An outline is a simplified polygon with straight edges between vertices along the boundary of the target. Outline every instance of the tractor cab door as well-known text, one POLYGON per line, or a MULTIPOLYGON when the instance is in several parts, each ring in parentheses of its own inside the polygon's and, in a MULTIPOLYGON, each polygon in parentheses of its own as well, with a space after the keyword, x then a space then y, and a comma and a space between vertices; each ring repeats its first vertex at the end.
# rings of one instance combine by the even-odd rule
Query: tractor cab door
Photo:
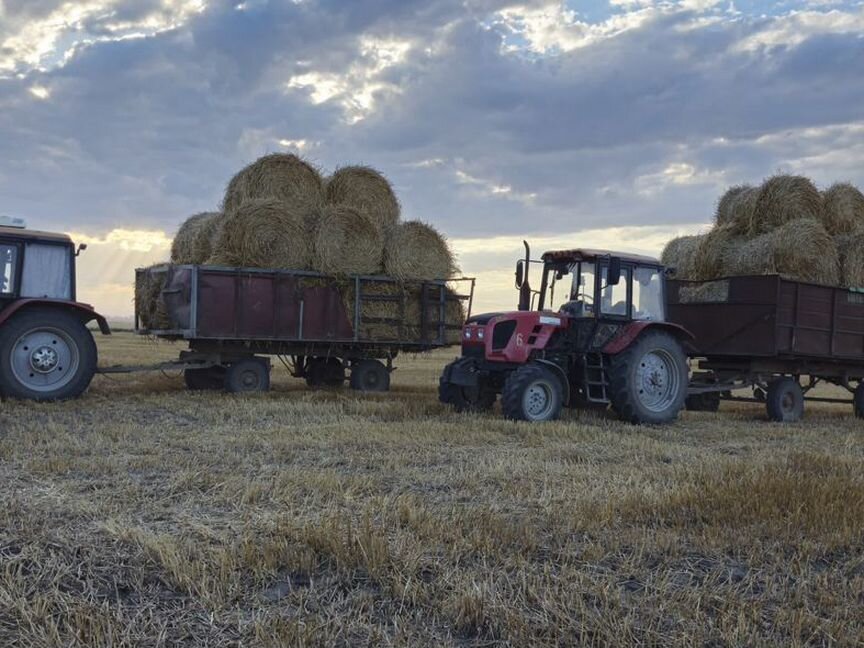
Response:
POLYGON ((609 262, 601 262, 600 266, 599 279, 597 290, 597 299, 600 315, 605 318, 619 318, 630 319, 631 291, 631 276, 632 268, 626 265, 621 268, 619 281, 614 284, 609 284, 609 262))
POLYGON ((71 244, 48 241, 35 240, 25 242, 21 270, 19 293, 21 297, 75 300, 74 279, 74 249, 71 244))

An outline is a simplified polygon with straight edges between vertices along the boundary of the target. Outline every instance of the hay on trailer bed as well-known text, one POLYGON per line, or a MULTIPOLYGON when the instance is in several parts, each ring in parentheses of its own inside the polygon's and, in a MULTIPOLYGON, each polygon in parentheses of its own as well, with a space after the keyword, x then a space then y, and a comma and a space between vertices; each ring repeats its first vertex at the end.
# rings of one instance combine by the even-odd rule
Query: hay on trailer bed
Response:
POLYGON ((697 280, 706 281, 720 278, 728 274, 724 258, 727 249, 745 244, 746 240, 737 235, 735 229, 728 227, 716 227, 702 237, 694 259, 694 276, 697 280))
POLYGON ((750 235, 765 234, 790 222, 801 219, 820 220, 822 216, 823 202, 821 194, 811 180, 803 176, 777 175, 765 180, 755 201, 752 220, 747 232, 750 235))
POLYGON ((261 158, 246 167, 234 176, 227 187, 223 205, 223 212, 232 212, 247 202, 268 199, 275 199, 289 205, 294 209, 302 210, 321 207, 325 201, 323 180, 317 169, 301 158, 292 154, 271 154, 261 158))
POLYGON ((860 231, 836 237, 839 252, 841 272, 841 284, 848 288, 864 288, 864 231, 860 231))
POLYGON ((313 256, 313 269, 328 274, 379 274, 382 269, 384 242, 381 232, 372 220, 365 215, 345 205, 326 205, 310 219, 311 225, 313 256))
POLYGON ((823 192, 823 201, 824 205, 822 217, 825 226, 829 233, 836 235, 849 234, 860 230, 864 231, 864 194, 854 186, 848 183, 836 183, 823 192))
POLYGON ((458 272, 453 254, 445 238, 433 227, 419 221, 409 221, 398 224, 390 233, 385 246, 384 257, 384 269, 386 274, 402 280, 415 280, 448 279, 458 272))
POLYGON ((187 219, 180 227, 172 243, 171 252, 171 262, 179 264, 204 264, 211 255, 213 234, 222 219, 222 213, 207 212, 194 215, 187 219))
POLYGON ((348 206, 368 216, 378 227, 385 234, 398 223, 400 216, 400 205, 390 182, 377 170, 364 166, 349 166, 338 169, 326 182, 326 199, 328 203, 348 206))
POLYGON ((134 290, 135 298, 135 311, 138 317, 140 328, 150 330, 163 330, 172 328, 172 324, 168 316, 162 293, 167 276, 167 272, 153 272, 153 270, 167 267, 166 264, 156 264, 136 273, 134 290))
POLYGON ((724 275, 778 274, 794 280, 837 286, 840 278, 840 265, 836 243, 819 221, 812 219, 802 219, 789 222, 773 231, 745 241, 734 239, 726 245, 723 256, 724 275))
POLYGON ((213 255, 207 262, 211 264, 244 267, 305 270, 311 266, 312 253, 307 226, 308 213, 291 204, 272 199, 248 201, 225 216, 214 245, 213 255))
POLYGON ((715 224, 718 226, 732 226, 735 221, 736 213, 733 208, 736 200, 743 192, 753 191, 753 187, 746 184, 736 185, 731 187, 723 194, 718 202, 715 214, 715 224))
POLYGON ((683 279, 695 279, 695 259, 702 236, 692 235, 678 237, 670 240, 662 251, 661 260, 664 266, 676 269, 676 278, 683 279))
POLYGON ((695 303, 720 303, 728 301, 729 297, 729 284, 728 280, 717 280, 712 281, 683 285, 679 288, 679 302, 684 304, 695 303))

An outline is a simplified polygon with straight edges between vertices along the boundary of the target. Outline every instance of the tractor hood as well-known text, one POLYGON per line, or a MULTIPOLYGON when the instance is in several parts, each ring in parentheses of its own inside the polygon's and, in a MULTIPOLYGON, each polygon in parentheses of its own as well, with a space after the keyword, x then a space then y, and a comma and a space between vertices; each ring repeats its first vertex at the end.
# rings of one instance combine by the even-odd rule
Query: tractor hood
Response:
POLYGON ((466 324, 482 325, 486 325, 493 318, 504 315, 508 315, 508 312, 502 312, 483 313, 477 315, 473 315, 466 320, 466 324))

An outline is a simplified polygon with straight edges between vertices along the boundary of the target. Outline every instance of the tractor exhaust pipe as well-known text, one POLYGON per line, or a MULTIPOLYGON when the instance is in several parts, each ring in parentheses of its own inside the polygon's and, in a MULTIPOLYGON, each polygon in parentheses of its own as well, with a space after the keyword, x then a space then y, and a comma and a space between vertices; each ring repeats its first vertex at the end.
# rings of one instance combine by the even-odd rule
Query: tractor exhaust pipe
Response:
POLYGON ((531 302, 531 290, 529 280, 530 258, 530 248, 528 242, 523 240, 523 244, 525 248, 525 256, 524 261, 517 262, 517 273, 516 282, 520 292, 518 310, 522 311, 526 311, 530 310, 531 302))

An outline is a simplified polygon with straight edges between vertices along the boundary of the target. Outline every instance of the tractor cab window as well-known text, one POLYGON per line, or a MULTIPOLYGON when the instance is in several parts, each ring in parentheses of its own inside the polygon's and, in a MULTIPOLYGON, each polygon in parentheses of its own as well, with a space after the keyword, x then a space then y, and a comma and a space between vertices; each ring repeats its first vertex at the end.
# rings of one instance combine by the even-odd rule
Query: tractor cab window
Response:
POLYGON ((644 267, 635 268, 633 279, 633 319, 640 320, 665 321, 665 311, 663 303, 663 285, 660 270, 656 268, 644 267))
POLYGON ((17 247, 13 245, 0 243, 0 294, 12 294, 14 291, 14 283, 17 264, 17 247))
POLYGON ((21 282, 20 295, 24 297, 67 299, 72 299, 72 247, 68 245, 47 244, 34 242, 26 244, 21 282))
POLYGON ((563 291, 561 303, 558 307, 560 311, 577 318, 595 317, 594 301, 595 279, 595 265, 591 262, 572 263, 569 270, 572 277, 569 288, 563 291))
POLYGON ((620 280, 616 285, 607 285, 607 266, 601 267, 601 284, 600 289, 601 305, 601 314, 626 317, 628 313, 628 286, 630 282, 630 270, 626 268, 622 268, 620 280))

